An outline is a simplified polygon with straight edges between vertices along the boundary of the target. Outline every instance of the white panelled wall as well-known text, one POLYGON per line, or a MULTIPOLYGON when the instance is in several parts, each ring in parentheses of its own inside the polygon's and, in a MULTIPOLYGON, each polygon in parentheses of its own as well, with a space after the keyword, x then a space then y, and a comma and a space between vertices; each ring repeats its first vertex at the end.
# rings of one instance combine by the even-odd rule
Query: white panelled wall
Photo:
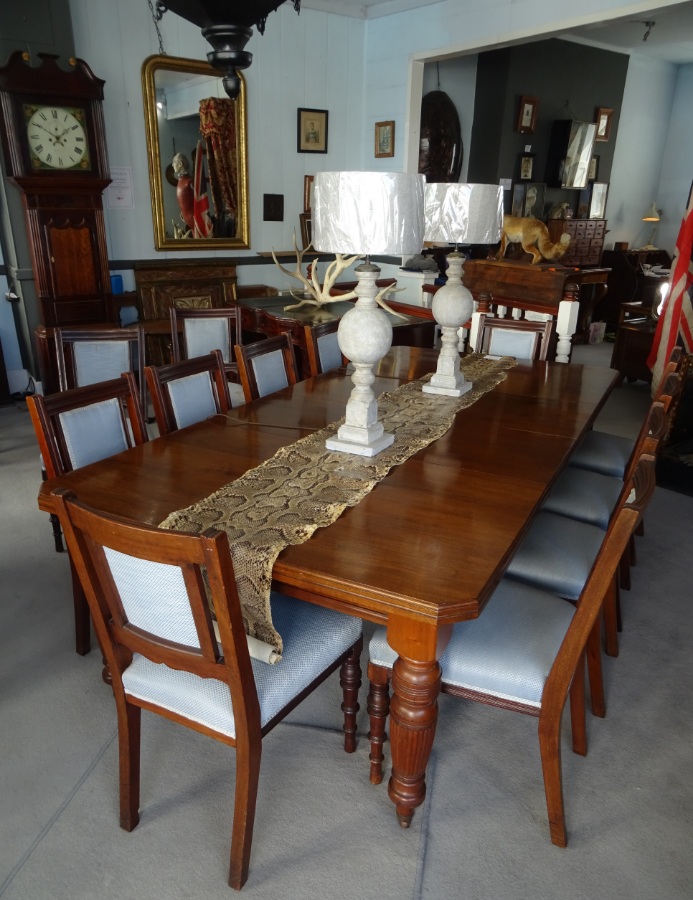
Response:
MULTIPOLYGON (((254 33, 247 47, 255 58, 246 72, 248 107, 251 250, 220 254, 237 258, 275 249, 290 249, 302 207, 304 175, 330 169, 416 170, 418 155, 418 112, 423 91, 423 61, 523 39, 547 37, 559 29, 576 27, 610 16, 634 14, 645 4, 606 0, 583 0, 579 7, 569 0, 443 0, 436 4, 393 15, 364 20, 303 8, 299 17, 288 2, 268 16, 265 36, 254 33), (329 110, 329 143, 327 155, 296 153, 296 111, 299 106, 329 110), (375 121, 396 121, 395 158, 375 159, 373 143, 375 121), (263 193, 284 193, 285 222, 262 222, 263 193)), ((70 0, 76 50, 106 82, 104 107, 110 165, 132 167, 135 204, 133 209, 106 209, 108 251, 111 259, 164 258, 166 254, 154 252, 140 75, 143 59, 159 50, 147 3, 142 0, 70 0)), ((678 202, 679 210, 668 211, 659 234, 674 249, 668 223, 680 220, 693 168, 690 114, 692 67, 630 65, 624 104, 635 107, 637 122, 631 128, 622 114, 607 213, 614 226, 608 240, 638 241, 643 196, 663 207, 678 202), (677 138, 668 131, 670 117, 677 138), (641 101, 646 87, 647 104, 641 101)), ((159 23, 168 54, 204 59, 209 48, 198 29, 169 11, 159 23)), ((239 267, 239 281, 289 287, 288 280, 271 264, 260 267, 239 267)), ((471 125, 465 112, 473 103, 474 65, 460 62, 464 77, 459 89, 467 158, 471 125)), ((654 1, 649 8, 665 5, 654 1)))

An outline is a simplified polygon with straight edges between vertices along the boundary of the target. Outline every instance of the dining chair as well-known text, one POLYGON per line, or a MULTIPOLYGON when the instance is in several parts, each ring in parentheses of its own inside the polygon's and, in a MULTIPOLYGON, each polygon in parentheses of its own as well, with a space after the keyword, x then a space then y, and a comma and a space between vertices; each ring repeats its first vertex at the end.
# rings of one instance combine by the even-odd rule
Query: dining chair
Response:
POLYGON ((519 359, 542 360, 547 359, 555 323, 552 317, 547 321, 537 321, 526 319, 500 318, 482 313, 479 318, 477 337, 474 352, 498 356, 512 356, 519 359))
MULTIPOLYGON (((27 403, 38 442, 46 478, 54 478, 73 470, 108 457, 149 440, 140 401, 140 393, 132 373, 125 373, 118 378, 60 392, 48 396, 34 395, 27 398, 27 403)), ((82 656, 90 651, 90 626, 89 611, 80 582, 70 557, 76 637, 76 652, 82 656)))
POLYGON ((142 410, 146 415, 146 391, 143 373, 145 352, 145 342, 142 325, 126 328, 54 328, 54 338, 59 387, 60 391, 118 378, 125 372, 133 372, 140 392, 140 402, 142 410))
POLYGON ((315 376, 344 365, 345 361, 338 343, 337 333, 339 324, 339 318, 331 321, 312 326, 308 325, 304 326, 306 348, 311 376, 315 376))
POLYGON ((151 397, 157 426, 161 435, 167 434, 196 423, 219 413, 227 413, 231 407, 227 378, 222 355, 219 349, 205 355, 164 365, 145 367, 145 374, 151 397))
MULTIPOLYGON (((618 477, 624 477, 629 461, 632 457, 635 441, 624 436, 593 429, 586 433, 571 456, 569 464, 575 467, 618 477)), ((654 398, 659 399, 666 380, 671 373, 681 372, 685 359, 685 355, 680 347, 674 347, 664 371, 654 398)))
MULTIPOLYGON (((478 619, 455 624, 449 644, 440 658, 442 675, 441 690, 451 695, 539 717, 538 732, 551 839, 558 847, 568 846, 562 788, 560 736, 562 713, 569 696, 574 751, 584 756, 587 746, 584 710, 584 658, 588 639, 598 621, 605 593, 610 589, 619 560, 655 487, 654 458, 643 454, 627 488, 622 493, 619 510, 607 530, 576 605, 558 602, 554 594, 503 577, 478 619)), ((388 644, 386 629, 379 626, 370 640, 368 674, 370 685, 368 698, 371 782, 378 784, 382 779, 383 745, 389 705, 388 682, 398 656, 388 644)))
POLYGON ((236 748, 235 791, 229 874, 229 886, 239 890, 248 878, 263 737, 331 674, 341 668, 344 750, 354 752, 362 643, 362 620, 274 592, 271 598, 273 621, 283 638, 283 657, 275 666, 250 657, 227 534, 211 529, 200 535, 158 529, 92 510, 64 489, 53 493, 66 538, 83 582, 110 674, 117 712, 120 786, 120 826, 132 832, 140 818, 140 754, 141 710, 147 710, 236 748))
POLYGON ((296 359, 291 337, 287 332, 283 334, 236 347, 236 354, 241 382, 247 402, 263 397, 294 384, 298 381, 296 359))
MULTIPOLYGON (((596 511, 603 515, 608 510, 607 522, 612 519, 621 502, 625 482, 615 478, 595 485, 593 477, 588 477, 581 495, 580 481, 568 473, 570 484, 558 482, 557 497, 552 501, 548 498, 534 519, 505 571, 507 577, 557 594, 567 600, 576 601, 587 580, 603 539, 604 527, 602 522, 588 521, 568 515, 571 496, 575 498, 575 509, 581 504, 586 508, 592 500, 596 511), (617 486, 619 490, 615 504, 608 511, 609 491, 612 497, 617 486)), ((630 477, 640 455, 646 453, 655 458, 662 438, 668 430, 672 396, 663 394, 663 399, 652 403, 649 414, 636 443, 637 456, 632 459, 625 477, 630 477)), ((609 656, 616 657, 619 652, 618 632, 621 618, 620 587, 629 564, 630 540, 618 568, 613 588, 604 604, 604 649, 609 656)), ((592 645, 590 681, 599 715, 603 707, 603 689, 601 685, 601 669, 597 657, 597 647, 592 645)), ((680 386, 680 374, 676 373, 668 377, 665 387, 675 393, 680 386)))
POLYGON ((235 361, 234 345, 242 343, 241 311, 239 306, 220 308, 198 309, 178 308, 172 305, 170 312, 173 354, 173 361, 178 362, 184 359, 203 356, 215 349, 220 350, 228 376, 238 381, 238 367, 235 361))

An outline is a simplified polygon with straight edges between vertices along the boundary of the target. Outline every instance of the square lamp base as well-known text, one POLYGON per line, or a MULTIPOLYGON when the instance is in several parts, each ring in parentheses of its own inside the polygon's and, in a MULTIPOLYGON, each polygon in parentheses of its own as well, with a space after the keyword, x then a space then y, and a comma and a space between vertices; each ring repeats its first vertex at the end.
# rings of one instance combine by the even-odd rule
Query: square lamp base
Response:
POLYGON ((460 397, 472 389, 472 382, 463 380, 456 382, 444 376, 441 381, 450 383, 436 384, 434 382, 436 376, 434 375, 429 383, 422 386, 422 391, 425 393, 442 395, 454 397, 460 397))

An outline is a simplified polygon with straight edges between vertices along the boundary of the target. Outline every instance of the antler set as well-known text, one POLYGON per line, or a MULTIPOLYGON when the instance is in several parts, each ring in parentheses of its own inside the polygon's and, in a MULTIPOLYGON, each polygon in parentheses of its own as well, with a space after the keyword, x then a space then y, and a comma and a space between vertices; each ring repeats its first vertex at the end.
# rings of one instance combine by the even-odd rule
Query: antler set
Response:
MULTIPOLYGON (((347 258, 337 252, 335 259, 327 267, 322 286, 318 278, 317 261, 312 264, 310 280, 303 274, 301 268, 304 253, 313 247, 311 243, 301 250, 297 247, 295 231, 293 240, 297 261, 295 270, 292 272, 280 264, 274 252, 271 253, 275 263, 282 272, 290 277, 297 279, 311 296, 306 298, 290 290, 291 296, 299 302, 283 308, 287 311, 293 310, 305 305, 314 305, 319 307, 327 304, 351 299, 357 296, 355 291, 332 296, 331 291, 339 276, 358 258, 358 254, 347 258)), ((400 291, 404 288, 397 288, 393 285, 388 285, 379 291, 375 298, 375 302, 392 314, 404 318, 401 314, 396 312, 388 307, 383 298, 386 293, 400 291)))

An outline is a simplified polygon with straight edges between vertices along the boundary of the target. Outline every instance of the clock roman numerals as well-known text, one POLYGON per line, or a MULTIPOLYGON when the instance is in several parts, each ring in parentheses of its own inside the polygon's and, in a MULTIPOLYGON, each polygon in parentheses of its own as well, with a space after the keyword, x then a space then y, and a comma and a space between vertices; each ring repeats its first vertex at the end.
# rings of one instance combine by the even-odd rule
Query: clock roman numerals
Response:
POLYGON ((45 168, 65 170, 77 167, 81 170, 90 167, 87 146, 86 132, 82 123, 83 111, 76 109, 46 106, 39 108, 25 105, 25 110, 28 117, 27 128, 27 138, 32 157, 32 164, 35 169, 45 168))

